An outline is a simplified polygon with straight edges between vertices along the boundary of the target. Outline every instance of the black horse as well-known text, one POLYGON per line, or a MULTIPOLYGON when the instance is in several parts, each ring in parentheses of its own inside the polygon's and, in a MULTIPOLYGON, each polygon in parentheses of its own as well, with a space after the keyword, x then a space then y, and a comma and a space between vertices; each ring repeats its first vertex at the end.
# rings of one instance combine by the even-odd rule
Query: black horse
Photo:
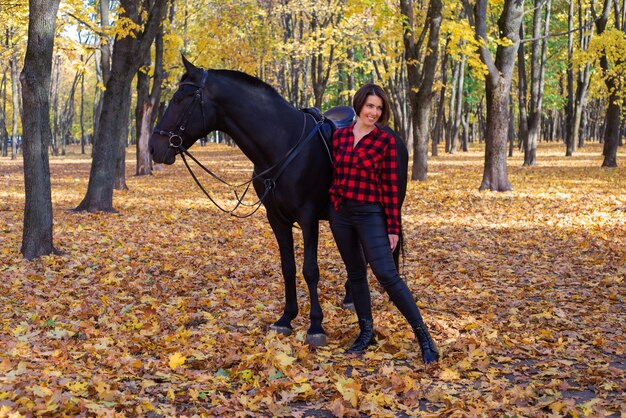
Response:
MULTIPOLYGON (((316 346, 326 345, 326 335, 322 325, 323 315, 318 296, 319 269, 317 259, 319 220, 326 219, 329 202, 328 190, 333 176, 328 146, 318 133, 328 130, 327 135, 331 134, 330 124, 294 107, 281 97, 272 87, 258 79, 241 72, 225 70, 201 70, 182 57, 186 71, 149 141, 150 151, 155 163, 173 164, 177 154, 193 145, 196 140, 215 130, 227 133, 254 164, 253 185, 257 194, 266 208, 267 217, 278 243, 285 288, 285 305, 283 315, 270 328, 287 335, 292 333, 291 321, 298 315, 296 287, 296 268, 292 227, 297 223, 302 231, 304 246, 303 274, 310 294, 310 326, 307 332, 307 343, 316 346)), ((402 141, 398 139, 399 197, 402 204, 406 190, 408 152, 402 141)), ((351 300, 348 285, 346 299, 351 300)))

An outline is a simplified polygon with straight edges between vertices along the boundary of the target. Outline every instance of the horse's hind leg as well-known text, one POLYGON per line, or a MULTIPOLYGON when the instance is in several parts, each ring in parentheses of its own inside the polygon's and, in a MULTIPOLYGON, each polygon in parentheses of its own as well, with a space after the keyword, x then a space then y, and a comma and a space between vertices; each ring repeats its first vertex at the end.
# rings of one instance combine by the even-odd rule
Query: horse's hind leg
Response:
POLYGON ((303 274, 308 288, 310 300, 310 326, 307 332, 306 342, 311 345, 317 347, 326 345, 326 334, 322 326, 323 314, 318 296, 319 270, 317 258, 319 233, 319 224, 317 220, 314 221, 304 222, 301 225, 304 244, 304 251, 303 274))
POLYGON ((298 312, 296 285, 296 268, 293 243, 294 245, 292 226, 273 220, 268 216, 270 223, 278 244, 280 253, 282 273, 284 278, 285 296, 285 305, 283 315, 270 328, 279 333, 286 335, 291 335, 293 331, 291 321, 297 316, 298 312))

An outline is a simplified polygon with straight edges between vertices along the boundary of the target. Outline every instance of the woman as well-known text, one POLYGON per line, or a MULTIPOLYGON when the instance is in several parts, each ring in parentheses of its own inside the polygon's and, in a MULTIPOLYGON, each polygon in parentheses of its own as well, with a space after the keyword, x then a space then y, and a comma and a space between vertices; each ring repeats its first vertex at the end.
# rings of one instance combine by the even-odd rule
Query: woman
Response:
POLYGON ((392 301, 411 325, 421 348, 423 361, 427 364, 439 360, 439 352, 424 323, 419 310, 407 285, 400 277, 395 266, 392 253, 399 241, 400 219, 397 191, 396 152, 395 138, 381 127, 388 122, 390 111, 389 101, 383 89, 374 84, 366 84, 357 91, 353 99, 353 106, 357 115, 356 122, 351 126, 337 130, 333 137, 333 179, 329 192, 331 197, 330 224, 333 235, 346 268, 360 329, 360 334, 346 353, 362 353, 367 347, 375 342, 370 293, 367 281, 367 262, 392 301))

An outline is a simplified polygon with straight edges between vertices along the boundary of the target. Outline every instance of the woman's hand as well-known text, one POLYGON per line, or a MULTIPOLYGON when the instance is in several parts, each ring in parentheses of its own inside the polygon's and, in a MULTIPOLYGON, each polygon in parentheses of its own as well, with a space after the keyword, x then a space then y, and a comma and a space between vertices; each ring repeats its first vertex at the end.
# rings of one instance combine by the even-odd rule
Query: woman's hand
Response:
POLYGON ((399 236, 396 234, 388 234, 389 244, 390 242, 390 247, 392 252, 394 251, 399 241, 399 236))

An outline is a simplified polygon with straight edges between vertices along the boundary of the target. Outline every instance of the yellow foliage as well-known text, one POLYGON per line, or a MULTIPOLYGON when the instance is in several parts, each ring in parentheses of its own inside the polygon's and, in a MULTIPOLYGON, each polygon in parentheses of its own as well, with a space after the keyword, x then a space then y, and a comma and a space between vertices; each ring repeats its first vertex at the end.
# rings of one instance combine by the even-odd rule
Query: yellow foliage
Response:
POLYGON ((169 367, 173 370, 174 370, 178 367, 183 365, 186 361, 186 357, 182 355, 178 352, 175 353, 169 356, 169 367))

